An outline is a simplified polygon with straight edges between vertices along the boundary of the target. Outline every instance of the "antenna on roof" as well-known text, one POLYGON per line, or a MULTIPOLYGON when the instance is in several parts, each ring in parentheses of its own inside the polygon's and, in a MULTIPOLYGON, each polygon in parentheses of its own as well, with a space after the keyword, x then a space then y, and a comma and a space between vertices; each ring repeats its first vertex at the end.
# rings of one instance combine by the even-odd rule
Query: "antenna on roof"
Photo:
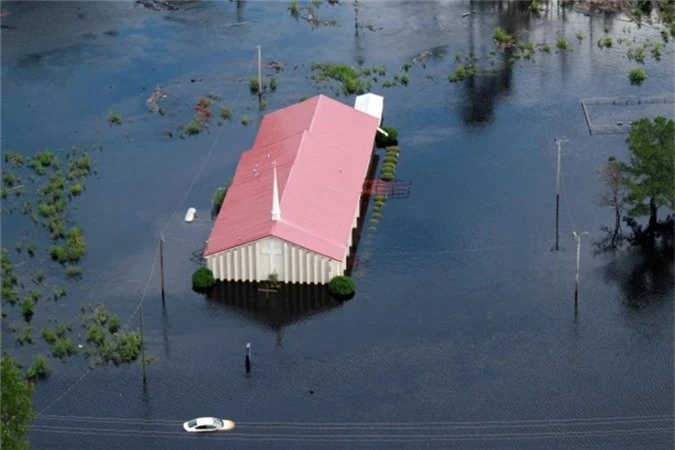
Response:
POLYGON ((279 200, 278 188, 276 166, 276 160, 273 161, 273 194, 271 216, 271 221, 277 221, 281 220, 281 212, 279 200))

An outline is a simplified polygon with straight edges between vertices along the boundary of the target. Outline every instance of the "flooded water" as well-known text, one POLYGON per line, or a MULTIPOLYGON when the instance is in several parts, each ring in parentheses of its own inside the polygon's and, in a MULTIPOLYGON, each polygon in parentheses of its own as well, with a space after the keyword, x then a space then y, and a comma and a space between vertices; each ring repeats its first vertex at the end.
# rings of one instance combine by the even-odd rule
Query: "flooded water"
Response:
MULTIPOLYGON (((158 359, 147 367, 147 385, 143 385, 140 365, 89 369, 83 358, 51 363, 52 375, 37 387, 34 404, 39 417, 29 437, 35 449, 212 448, 481 448, 673 448, 673 267, 654 275, 636 254, 594 255, 593 244, 604 236, 599 227, 612 224, 612 211, 596 206, 602 187, 594 171, 611 155, 626 159, 625 134, 589 135, 581 99, 600 97, 656 96, 673 93, 673 43, 667 44, 661 62, 646 57, 647 82, 631 87, 625 44, 602 50, 596 45, 607 25, 615 38, 660 40, 657 29, 636 26, 610 14, 589 16, 552 5, 537 18, 516 2, 361 2, 357 34, 352 4, 318 7, 319 19, 339 21, 340 26, 311 28, 306 21, 289 16, 286 2, 194 2, 177 11, 152 11, 128 2, 5 2, 2 36, 2 149, 30 153, 45 148, 104 145, 93 157, 98 169, 75 212, 88 241, 83 280, 69 283, 67 297, 48 307, 53 318, 72 321, 86 302, 101 301, 135 327, 142 297, 147 352, 158 359), (363 226, 354 275, 358 294, 343 304, 309 288, 285 293, 283 303, 245 286, 223 286, 209 299, 190 291, 191 257, 210 232, 209 206, 213 190, 232 175, 241 152, 251 146, 261 114, 248 89, 260 43, 263 57, 286 62, 266 108, 271 111, 317 93, 307 78, 312 61, 387 66, 389 80, 404 62, 432 48, 443 56, 411 68, 409 86, 372 90, 385 96, 385 122, 398 128, 401 151, 397 176, 413 180, 410 198, 389 200, 377 227, 363 226), (207 133, 180 139, 176 128, 190 119, 197 99, 212 93, 235 111, 230 124, 212 123, 207 133), (496 25, 537 42, 547 41, 553 49, 509 66, 501 54, 489 57, 496 25), (229 435, 192 436, 182 432, 181 421, 210 415, 233 419, 240 426, 229 435), (554 252, 555 139, 564 137, 559 252, 554 252), (450 84, 456 51, 481 59, 475 80, 450 84), (579 307, 574 316, 575 230, 590 232, 582 238, 579 307), (157 83, 165 88, 164 116, 148 112, 146 100, 157 83), (164 234, 165 305, 161 300, 157 249, 160 232, 164 234), (189 205, 201 211, 198 221, 186 225, 182 216, 189 205), (252 343, 252 373, 244 372, 245 343, 252 343), (123 115, 121 127, 106 123, 111 110, 123 115), (556 40, 565 35, 569 50, 557 51, 556 40), (240 125, 244 113, 252 123, 240 125)), ((2 215, 2 244, 11 246, 27 229, 25 216, 2 215)), ((13 350, 22 359, 45 350, 41 344, 13 350)), ((4 348, 13 341, 3 321, 4 348)), ((44 326, 47 314, 38 313, 34 327, 44 326)), ((49 271, 48 256, 22 268, 42 264, 49 271)))

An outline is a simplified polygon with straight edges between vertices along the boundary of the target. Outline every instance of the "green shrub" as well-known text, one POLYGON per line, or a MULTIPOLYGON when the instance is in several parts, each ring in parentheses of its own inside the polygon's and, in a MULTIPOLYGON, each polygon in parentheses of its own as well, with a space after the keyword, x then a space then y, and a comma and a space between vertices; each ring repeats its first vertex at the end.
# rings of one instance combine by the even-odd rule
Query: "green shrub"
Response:
POLYGON ((514 42, 514 37, 506 32, 503 28, 499 27, 497 27, 494 32, 493 37, 497 43, 505 45, 510 44, 514 42))
POLYGON ((381 172, 395 172, 395 167, 397 166, 393 163, 387 163, 382 166, 381 172))
POLYGON ((385 205, 385 202, 380 200, 375 200, 374 204, 375 208, 380 209, 385 205))
POLYGON ((660 61, 661 57, 661 52, 663 48, 663 43, 659 42, 656 42, 653 47, 652 50, 652 56, 655 60, 660 61))
POLYGON ((69 193, 73 196, 77 196, 81 194, 83 190, 83 188, 82 184, 78 183, 73 183, 69 188, 69 193))
POLYGON ((243 115, 240 120, 241 124, 245 126, 249 123, 249 119, 247 115, 243 115))
POLYGON ((611 48, 613 45, 613 41, 611 37, 607 37, 600 39, 598 42, 598 47, 601 48, 605 47, 607 48, 611 48))
POLYGON ((344 64, 318 63, 313 63, 311 67, 312 73, 312 79, 318 81, 329 80, 327 79, 338 81, 342 83, 341 92, 346 95, 361 94, 365 91, 365 86, 362 80, 359 79, 359 73, 351 66, 344 64))
POLYGON ((59 323, 56 327, 56 328, 55 332, 57 337, 60 338, 65 337, 67 332, 71 331, 72 329, 71 325, 68 323, 59 323))
POLYGON ((298 17, 300 12, 300 8, 299 5, 298 0, 291 0, 288 8, 290 12, 293 17, 298 17))
POLYGON ((541 51, 546 52, 544 53, 549 53, 551 52, 551 48, 549 44, 545 43, 541 45, 541 51))
POLYGON ((107 322, 108 330, 111 334, 115 333, 119 330, 120 326, 120 321, 118 316, 113 314, 111 314, 108 319, 108 324, 107 322))
POLYGON ((65 275, 69 278, 76 278, 81 276, 82 274, 82 270, 79 266, 73 265, 66 265, 65 275))
POLYGON ((77 227, 72 227, 66 234, 65 251, 66 249, 67 259, 70 261, 78 261, 84 256, 86 249, 86 244, 83 233, 81 229, 77 227))
POLYGON ((562 38, 557 41, 557 48, 562 50, 567 49, 568 45, 568 43, 566 39, 564 38, 562 38))
POLYGON ((382 217, 382 213, 378 211, 375 211, 374 213, 373 211, 372 218, 380 219, 382 217))
POLYGON ((352 294, 355 290, 355 286, 353 281, 350 277, 346 276, 334 276, 330 281, 328 287, 330 292, 335 295, 340 296, 347 296, 352 294))
POLYGON ((259 78, 251 78, 249 81, 249 88, 252 94, 254 94, 258 93, 261 89, 260 83, 258 79, 259 78))
POLYGON ((397 139, 398 135, 398 131, 394 127, 388 126, 382 126, 381 128, 388 133, 388 137, 378 131, 376 134, 376 146, 379 148, 385 148, 390 146, 394 146, 398 143, 397 139))
POLYGON ((405 86, 406 85, 409 83, 409 77, 406 73, 402 74, 400 78, 401 84, 405 86))
POLYGON ((193 289, 197 291, 205 291, 209 289, 215 285, 216 281, 211 270, 206 267, 200 267, 193 273, 192 280, 193 289))
POLYGON ((582 41, 585 37, 584 31, 580 30, 578 32, 577 30, 576 36, 579 41, 582 41))
MULTIPOLYGON (((407 72, 412 66, 411 62, 406 60, 406 62, 405 60, 402 66, 402 69, 407 72)), ((365 73, 363 74, 367 75, 370 73, 366 74, 365 73)))
POLYGON ((52 344, 56 341, 58 337, 54 330, 45 327, 41 329, 41 335, 44 340, 49 344, 52 344))
POLYGON ((52 259, 61 263, 63 263, 68 260, 68 256, 67 252, 65 248, 61 246, 53 245, 50 250, 50 255, 52 259))
POLYGON ((4 161, 9 164, 13 165, 17 167, 23 165, 24 163, 24 157, 20 153, 11 151, 5 151, 4 154, 4 161))
POLYGON ((44 272, 40 270, 37 270, 31 274, 31 279, 34 283, 39 285, 43 282, 45 277, 44 272))
POLYGON ((202 126, 199 120, 195 118, 189 123, 188 124, 186 128, 186 131, 188 135, 195 135, 200 133, 202 129, 202 126))
POLYGON ((542 7, 540 3, 536 0, 532 0, 528 8, 529 11, 535 13, 539 13, 542 7))
POLYGON ((87 341, 91 342, 98 346, 104 345, 105 341, 105 333, 101 327, 97 325, 93 324, 89 328, 87 332, 87 341))
POLYGON ((21 334, 17 337, 17 341, 21 344, 28 343, 28 344, 32 344, 33 343, 33 339, 32 334, 33 328, 29 326, 27 326, 22 330, 21 334))
POLYGON ((383 160, 383 164, 392 163, 396 164, 398 161, 398 156, 397 156, 393 154, 388 154, 383 160))
POLYGON ((47 358, 43 355, 39 354, 36 358, 34 363, 27 369, 26 376, 29 380, 33 380, 40 379, 47 377, 49 373, 48 364, 47 358))
POLYGON ((381 201, 382 202, 386 202, 387 198, 385 195, 376 195, 375 197, 375 201, 377 202, 381 201))
POLYGON ((31 242, 30 241, 27 245, 27 252, 31 257, 34 256, 36 250, 36 246, 35 243, 31 242))
POLYGON ((34 314, 35 301, 30 297, 24 299, 21 305, 22 316, 26 322, 29 322, 32 318, 34 314))
POLYGON ((274 91, 277 89, 277 81, 276 77, 271 77, 270 80, 269 85, 270 83, 270 88, 273 92, 274 91))
POLYGON ((225 120, 230 120, 232 116, 233 113, 230 107, 226 106, 224 106, 220 108, 220 117, 225 120))
POLYGON ((394 177, 393 173, 387 172, 386 173, 382 173, 380 178, 384 181, 391 181, 395 178, 394 177))
POLYGON ((108 122, 111 124, 117 125, 121 125, 122 121, 122 118, 120 114, 115 112, 111 112, 108 116, 108 122))
POLYGON ((76 349, 74 344, 69 337, 59 337, 52 345, 52 352, 53 356, 58 358, 63 359, 75 353, 76 349))
POLYGON ((647 75, 644 69, 640 67, 637 67, 630 70, 629 77, 632 85, 633 84, 639 85, 646 80, 647 76, 647 75))
POLYGON ((62 297, 66 295, 66 289, 60 286, 54 286, 53 289, 53 293, 54 299, 57 299, 62 297))

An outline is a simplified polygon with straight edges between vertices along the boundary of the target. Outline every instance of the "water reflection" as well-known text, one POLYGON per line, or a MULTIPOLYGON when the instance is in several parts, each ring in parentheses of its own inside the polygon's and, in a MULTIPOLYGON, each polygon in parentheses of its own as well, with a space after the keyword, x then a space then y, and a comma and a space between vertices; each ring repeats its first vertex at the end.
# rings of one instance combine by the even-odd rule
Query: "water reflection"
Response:
MULTIPOLYGON (((511 92, 513 76, 513 65, 508 62, 512 52, 510 48, 502 52, 498 52, 495 61, 496 68, 479 70, 478 75, 464 82, 464 100, 461 112, 463 122, 468 125, 488 125, 493 119, 496 104, 500 97, 508 96, 511 92)), ((472 14, 469 18, 468 36, 470 57, 480 59, 483 55, 479 55, 476 49, 476 22, 481 21, 478 25, 481 30, 491 26, 504 28, 511 35, 516 35, 519 30, 529 29, 531 15, 527 13, 529 2, 493 1, 470 1, 470 10, 476 10, 479 14, 472 14), (485 20, 493 21, 489 12, 499 12, 497 23, 493 25, 484 23, 485 20)), ((483 41, 479 40, 478 46, 483 41)))
POLYGON ((275 331, 280 331, 281 329, 342 306, 342 302, 334 299, 328 292, 326 286, 320 285, 287 284, 282 286, 275 292, 263 291, 263 284, 244 282, 219 282, 207 297, 214 304, 220 305, 245 318, 275 331))

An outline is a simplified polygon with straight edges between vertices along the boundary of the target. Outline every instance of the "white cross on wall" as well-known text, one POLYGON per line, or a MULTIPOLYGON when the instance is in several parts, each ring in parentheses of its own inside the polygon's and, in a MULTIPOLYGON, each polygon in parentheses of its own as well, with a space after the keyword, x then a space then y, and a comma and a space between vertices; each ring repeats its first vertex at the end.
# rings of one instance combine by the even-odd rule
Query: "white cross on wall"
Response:
POLYGON ((272 239, 268 248, 262 250, 262 254, 267 254, 269 257, 269 269, 270 273, 278 273, 276 266, 276 260, 275 256, 283 254, 282 250, 278 249, 276 245, 277 241, 272 239))

